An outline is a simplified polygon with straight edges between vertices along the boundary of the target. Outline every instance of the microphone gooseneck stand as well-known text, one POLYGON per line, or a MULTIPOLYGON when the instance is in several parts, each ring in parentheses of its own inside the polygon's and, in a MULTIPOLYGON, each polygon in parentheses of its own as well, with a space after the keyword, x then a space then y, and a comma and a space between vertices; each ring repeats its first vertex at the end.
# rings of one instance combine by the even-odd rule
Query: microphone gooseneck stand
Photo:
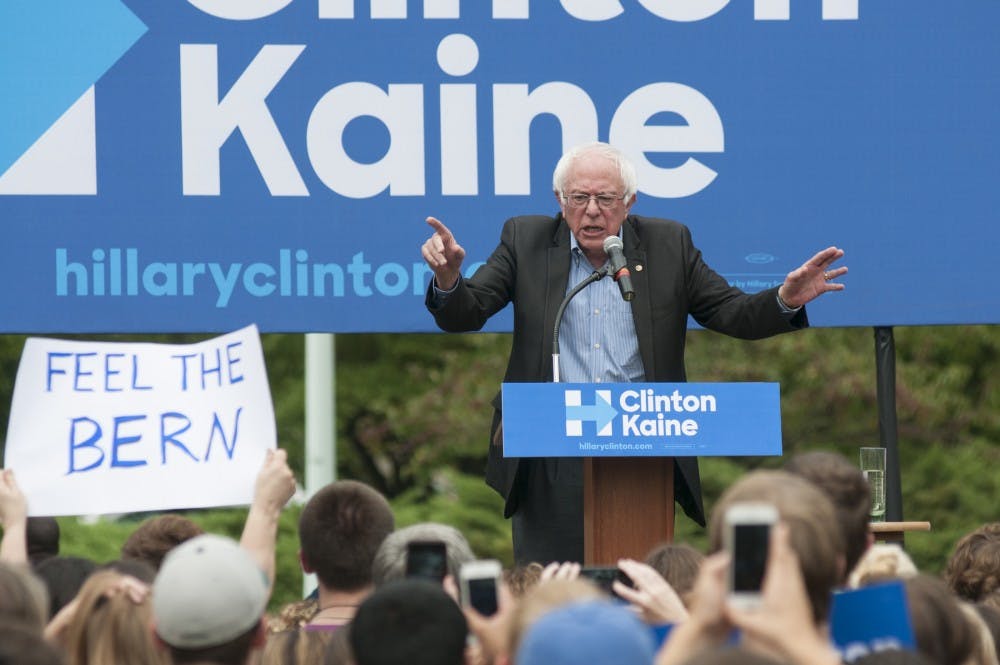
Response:
POLYGON ((559 333, 562 317, 567 306, 573 297, 589 285, 601 279, 609 274, 609 268, 606 267, 599 270, 596 270, 578 284, 565 296, 558 309, 556 314, 553 335, 553 349, 552 358, 553 380, 554 384, 560 382, 559 361, 559 333))

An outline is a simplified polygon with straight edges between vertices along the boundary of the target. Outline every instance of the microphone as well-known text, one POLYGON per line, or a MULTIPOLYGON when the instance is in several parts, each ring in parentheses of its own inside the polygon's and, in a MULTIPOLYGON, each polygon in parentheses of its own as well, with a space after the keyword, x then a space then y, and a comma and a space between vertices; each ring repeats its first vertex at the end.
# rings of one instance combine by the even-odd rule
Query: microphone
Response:
POLYGON ((625 301, 630 301, 634 299, 635 293, 631 283, 630 274, 623 252, 623 245, 621 239, 616 236, 609 236, 604 240, 603 248, 610 260, 610 273, 619 286, 622 296, 625 301))

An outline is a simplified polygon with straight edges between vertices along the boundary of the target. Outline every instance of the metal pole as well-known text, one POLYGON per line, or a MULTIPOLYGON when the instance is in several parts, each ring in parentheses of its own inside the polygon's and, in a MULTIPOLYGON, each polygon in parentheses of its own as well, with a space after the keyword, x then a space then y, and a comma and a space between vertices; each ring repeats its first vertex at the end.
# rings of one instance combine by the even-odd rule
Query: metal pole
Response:
MULTIPOLYGON (((310 333, 305 335, 305 424, 304 479, 306 500, 318 490, 336 479, 335 335, 326 333, 310 333)), ((303 596, 309 593, 316 587, 315 576, 309 575, 303 578, 303 596)))
POLYGON ((886 472, 885 476, 886 506, 886 520, 892 522, 903 521, 901 481, 895 395, 895 382, 896 378, 894 337, 892 327, 874 327, 877 379, 877 401, 879 430, 881 445, 886 448, 886 472))
POLYGON ((335 394, 335 336, 327 333, 306 333, 305 362, 305 487, 307 498, 336 478, 335 394))

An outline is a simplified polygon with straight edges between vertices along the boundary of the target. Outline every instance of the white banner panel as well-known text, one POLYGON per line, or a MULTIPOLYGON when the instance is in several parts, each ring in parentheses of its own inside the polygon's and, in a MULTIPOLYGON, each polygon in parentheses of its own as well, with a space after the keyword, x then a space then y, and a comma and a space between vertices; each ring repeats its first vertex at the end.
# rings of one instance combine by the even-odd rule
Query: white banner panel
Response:
POLYGON ((28 338, 22 355, 13 396, 4 465, 16 472, 19 485, 27 495, 30 515, 78 515, 248 504, 252 497, 254 480, 268 450, 277 447, 274 414, 257 326, 250 326, 236 332, 192 345, 92 342, 28 338))

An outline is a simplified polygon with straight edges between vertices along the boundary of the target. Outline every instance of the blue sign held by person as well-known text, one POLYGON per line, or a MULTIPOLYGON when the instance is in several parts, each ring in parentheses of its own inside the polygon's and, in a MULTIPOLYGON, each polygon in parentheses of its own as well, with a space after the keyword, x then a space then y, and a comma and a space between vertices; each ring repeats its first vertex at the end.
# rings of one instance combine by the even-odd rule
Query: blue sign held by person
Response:
POLYGON ((842 591, 834 593, 830 619, 832 641, 847 663, 869 653, 890 649, 916 649, 916 644, 907 604, 905 588, 902 582, 894 581, 857 589, 842 591))

